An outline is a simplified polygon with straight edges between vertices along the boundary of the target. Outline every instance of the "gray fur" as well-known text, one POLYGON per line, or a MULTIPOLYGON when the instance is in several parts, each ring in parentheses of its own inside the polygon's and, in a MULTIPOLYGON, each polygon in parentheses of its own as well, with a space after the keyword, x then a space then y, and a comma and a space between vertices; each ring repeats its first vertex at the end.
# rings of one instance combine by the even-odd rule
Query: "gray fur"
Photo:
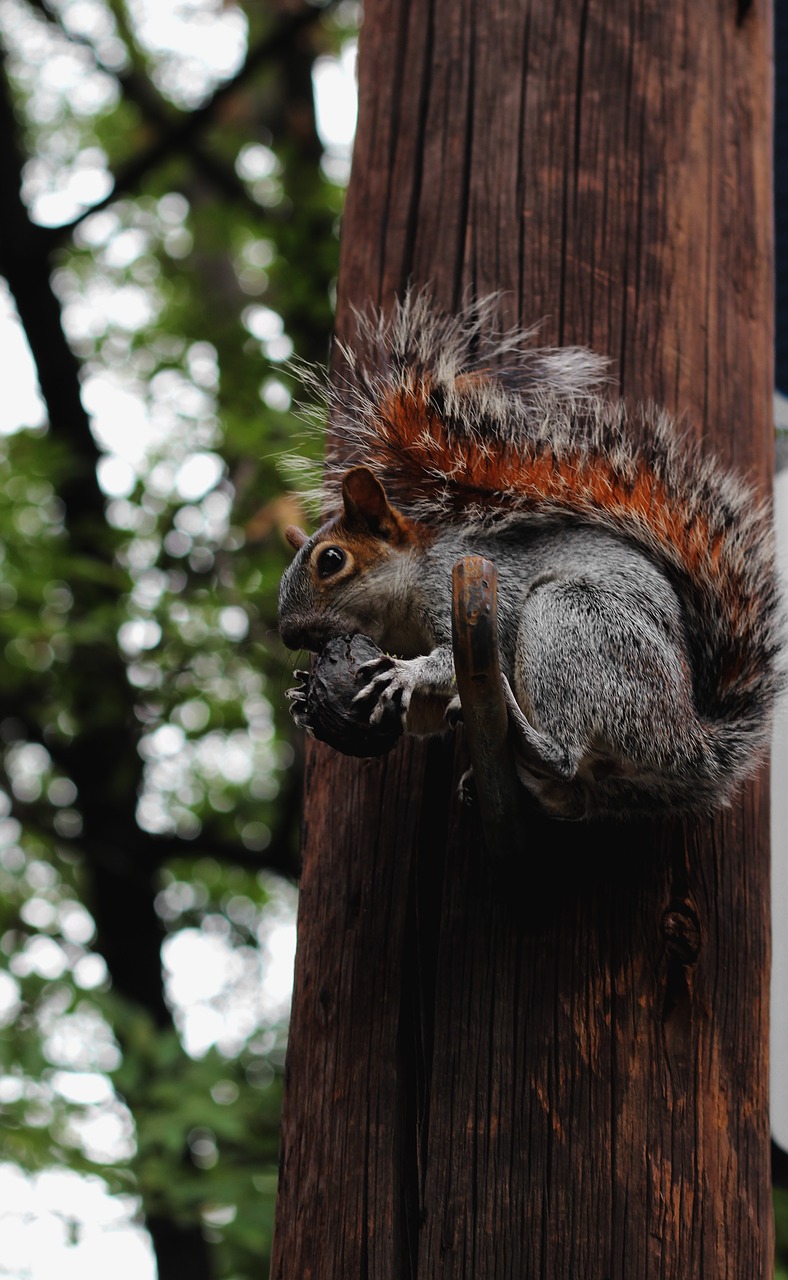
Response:
POLYGON ((382 702, 396 699, 410 729, 439 728, 419 721, 419 696, 437 693, 447 706, 455 694, 450 627, 451 570, 463 554, 485 554, 498 566, 500 639, 522 782, 548 812, 568 819, 684 810, 708 811, 725 802, 757 767, 767 746, 771 708, 778 683, 776 597, 769 512, 748 487, 680 436, 667 414, 653 406, 627 407, 596 394, 606 363, 588 352, 533 349, 530 332, 493 333, 494 298, 451 317, 433 315, 425 295, 408 295, 388 317, 358 317, 358 343, 341 351, 343 374, 331 395, 333 416, 349 450, 325 478, 328 508, 336 510, 340 479, 349 465, 369 465, 395 505, 436 532, 428 549, 392 552, 375 570, 317 598, 302 571, 312 543, 301 549, 281 582, 280 615, 284 640, 317 648, 329 635, 360 629, 401 659, 369 673, 382 702), (528 489, 468 494, 462 442, 479 452, 513 451, 520 457, 580 457, 576 490, 566 501, 528 489), (380 422, 392 390, 423 385, 457 449, 415 473, 407 449, 381 444, 380 422), (599 459, 624 494, 647 466, 676 519, 677 546, 670 545, 649 513, 599 500, 592 478, 599 459), (700 528, 709 547, 695 545, 700 528), (478 382, 463 375, 485 370, 478 382))

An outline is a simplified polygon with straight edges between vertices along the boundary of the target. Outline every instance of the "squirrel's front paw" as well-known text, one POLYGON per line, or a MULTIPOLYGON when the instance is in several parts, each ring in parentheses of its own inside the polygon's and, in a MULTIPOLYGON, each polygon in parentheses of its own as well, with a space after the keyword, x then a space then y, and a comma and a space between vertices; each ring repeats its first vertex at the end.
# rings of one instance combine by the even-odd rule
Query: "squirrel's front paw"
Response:
POLYGON ((363 664, 360 670, 363 674, 371 677, 353 701, 360 702, 374 697, 376 701, 369 718, 371 724, 379 724, 392 704, 397 707, 401 723, 406 728, 408 710, 413 693, 418 686, 418 671, 415 665, 417 661, 392 658, 386 655, 363 664))
POLYGON ((303 685, 285 690, 285 696, 289 701, 291 715, 296 724, 313 737, 312 730, 309 721, 307 705, 310 675, 309 671, 297 670, 294 673, 297 678, 301 679, 303 685))

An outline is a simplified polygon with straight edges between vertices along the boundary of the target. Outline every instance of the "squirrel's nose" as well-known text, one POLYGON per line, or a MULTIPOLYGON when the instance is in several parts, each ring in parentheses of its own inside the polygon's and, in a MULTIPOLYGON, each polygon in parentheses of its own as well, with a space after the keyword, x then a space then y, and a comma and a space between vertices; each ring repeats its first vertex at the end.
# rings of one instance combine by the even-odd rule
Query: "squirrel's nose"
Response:
POLYGON ((280 621, 279 626, 279 633, 282 640, 286 647, 292 650, 295 650, 307 647, 300 638, 302 634, 301 630, 298 625, 291 622, 280 621))
POLYGON ((291 616, 286 619, 279 618, 279 634, 286 647, 292 650, 308 650, 316 653, 329 637, 330 633, 325 627, 308 618, 291 616))

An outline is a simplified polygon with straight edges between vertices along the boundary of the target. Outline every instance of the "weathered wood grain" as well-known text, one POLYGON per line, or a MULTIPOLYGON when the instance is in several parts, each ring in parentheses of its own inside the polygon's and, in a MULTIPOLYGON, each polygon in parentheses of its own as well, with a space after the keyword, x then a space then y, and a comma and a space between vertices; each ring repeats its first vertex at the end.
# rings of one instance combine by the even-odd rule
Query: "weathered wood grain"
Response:
MULTIPOLYGON (((273 1275, 282 1280, 766 1280, 773 1273, 767 1108, 768 832, 765 779, 714 823, 590 827, 533 819, 528 860, 503 869, 480 856, 479 830, 452 793, 464 761, 461 743, 401 744, 385 762, 350 762, 318 747, 311 752, 305 816, 304 868, 273 1275)), ((359 128, 344 226, 338 327, 352 331, 351 302, 388 301, 408 283, 432 283, 437 302, 451 307, 469 291, 502 290, 506 319, 542 323, 549 341, 587 343, 612 358, 611 373, 626 395, 662 399, 718 452, 767 484, 771 463, 770 12, 766 1, 706 0, 674 7, 652 0, 368 0, 361 47, 359 128)))

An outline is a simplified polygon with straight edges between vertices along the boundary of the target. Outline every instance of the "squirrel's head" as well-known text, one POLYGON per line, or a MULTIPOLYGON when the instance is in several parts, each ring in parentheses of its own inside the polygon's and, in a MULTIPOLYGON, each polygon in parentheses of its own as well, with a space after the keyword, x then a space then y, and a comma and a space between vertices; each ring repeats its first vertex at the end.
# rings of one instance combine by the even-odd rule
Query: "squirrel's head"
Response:
POLYGON ((331 637, 361 632, 379 643, 385 634, 389 611, 396 602, 403 572, 413 553, 424 548, 429 536, 424 526, 408 518, 389 504, 384 488, 369 468, 360 465, 346 472, 342 480, 342 512, 309 537, 304 531, 291 525, 286 531, 286 538, 297 554, 283 576, 279 592, 279 630, 284 643, 291 649, 319 650, 331 637))

